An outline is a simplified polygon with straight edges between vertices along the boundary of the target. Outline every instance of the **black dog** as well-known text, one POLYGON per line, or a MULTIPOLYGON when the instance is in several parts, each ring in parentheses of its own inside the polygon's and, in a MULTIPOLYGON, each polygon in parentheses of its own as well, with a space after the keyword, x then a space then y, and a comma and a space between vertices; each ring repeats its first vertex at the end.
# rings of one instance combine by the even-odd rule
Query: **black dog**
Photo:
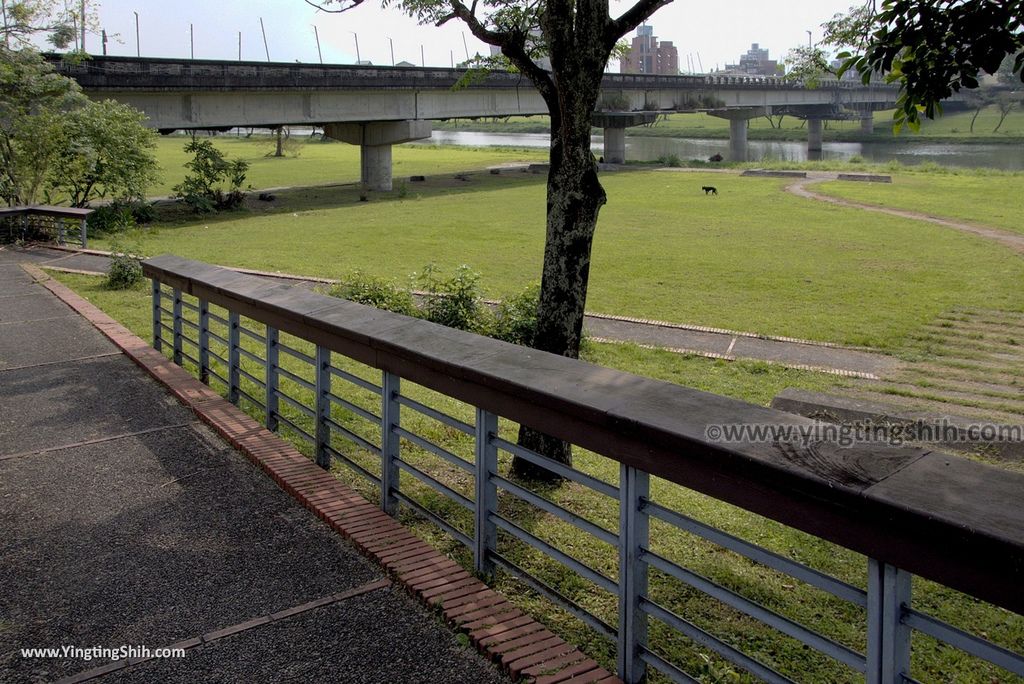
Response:
POLYGON ((704 191, 706 195, 712 194, 713 195, 717 195, 718 193, 717 189, 712 186, 702 186, 702 190, 704 191))

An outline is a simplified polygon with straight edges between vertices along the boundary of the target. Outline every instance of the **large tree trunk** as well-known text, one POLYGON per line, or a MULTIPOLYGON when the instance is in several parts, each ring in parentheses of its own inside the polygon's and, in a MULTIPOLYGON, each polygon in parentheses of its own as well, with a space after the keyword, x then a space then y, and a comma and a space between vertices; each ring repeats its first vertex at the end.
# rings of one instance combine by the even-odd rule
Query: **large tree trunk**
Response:
MULTIPOLYGON (((592 243, 600 209, 606 202, 606 194, 599 181, 597 163, 590 146, 591 120, 599 89, 593 87, 591 92, 576 90, 573 97, 562 97, 560 114, 552 118, 550 165, 547 187, 547 223, 545 249, 536 334, 532 347, 576 359, 579 355, 588 285, 592 243)), ((565 442, 527 427, 520 427, 518 444, 562 463, 571 464, 571 446, 565 442)), ((514 458, 511 471, 515 476, 556 483, 560 478, 550 471, 520 458, 514 458)))

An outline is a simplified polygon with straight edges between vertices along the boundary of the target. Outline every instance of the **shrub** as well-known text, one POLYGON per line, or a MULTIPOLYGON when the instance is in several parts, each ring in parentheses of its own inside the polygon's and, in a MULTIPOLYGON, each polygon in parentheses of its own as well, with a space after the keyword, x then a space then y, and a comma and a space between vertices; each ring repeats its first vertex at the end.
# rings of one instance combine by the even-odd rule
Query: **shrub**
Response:
POLYGON ((676 168, 682 166, 682 162, 678 155, 674 154, 660 156, 657 161, 664 166, 676 168))
POLYGON ((144 278, 139 257, 130 253, 116 243, 112 246, 111 255, 111 261, 106 282, 107 288, 120 290, 129 289, 137 285, 144 278))
POLYGON ((329 292, 330 295, 393 312, 411 316, 419 315, 412 296, 408 290, 398 287, 394 282, 368 275, 357 270, 341 279, 340 283, 332 287, 329 292))
POLYGON ((503 300, 498 307, 493 329, 492 337, 508 342, 528 346, 532 345, 536 331, 537 323, 537 314, 540 292, 540 283, 533 283, 519 293, 503 300))
POLYGON ((418 276, 414 274, 414 279, 427 294, 423 309, 427 320, 450 327, 484 334, 488 334, 491 324, 488 311, 482 302, 479 284, 481 275, 466 265, 459 266, 451 277, 444 279, 433 264, 429 264, 418 276))
POLYGON ((186 152, 195 155, 185 165, 190 171, 181 184, 174 187, 172 197, 181 200, 198 213, 235 208, 241 204, 244 194, 241 189, 245 181, 249 163, 243 160, 227 160, 210 140, 193 140, 184 147, 186 152), (222 188, 226 183, 227 189, 222 188))
POLYGON ((136 222, 130 207, 121 203, 112 203, 104 206, 97 207, 88 218, 88 229, 90 234, 97 235, 120 233, 136 226, 136 222))

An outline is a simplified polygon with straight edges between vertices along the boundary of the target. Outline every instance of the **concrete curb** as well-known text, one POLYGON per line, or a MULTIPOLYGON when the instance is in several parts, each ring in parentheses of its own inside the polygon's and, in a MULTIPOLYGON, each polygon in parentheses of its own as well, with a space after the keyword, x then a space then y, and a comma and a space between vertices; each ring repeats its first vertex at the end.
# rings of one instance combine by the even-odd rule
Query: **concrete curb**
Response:
POLYGON ((404 526, 305 457, 299 451, 185 371, 84 298, 47 276, 38 266, 22 264, 24 270, 103 333, 133 361, 163 385, 186 407, 273 479, 282 488, 391 575, 416 598, 441 614, 447 623, 466 634, 479 651, 514 678, 550 684, 569 681, 578 684, 621 684, 620 680, 574 646, 565 642, 453 561, 416 536, 404 526))

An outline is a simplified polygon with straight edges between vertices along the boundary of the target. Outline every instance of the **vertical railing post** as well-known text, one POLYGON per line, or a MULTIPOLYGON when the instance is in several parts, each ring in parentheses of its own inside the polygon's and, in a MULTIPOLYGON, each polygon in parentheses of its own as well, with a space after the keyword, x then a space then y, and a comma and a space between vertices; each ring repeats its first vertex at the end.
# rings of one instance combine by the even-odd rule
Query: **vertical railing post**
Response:
POLYGON ((496 551, 497 537, 497 528, 492 518, 497 512, 497 487, 491 476, 496 474, 498 462, 497 448, 492 442, 498 431, 498 416, 483 409, 476 408, 475 456, 475 515, 474 538, 474 562, 476 573, 490 575, 494 573, 493 561, 490 556, 496 551))
POLYGON ((162 302, 161 282, 154 277, 151 282, 152 300, 152 323, 153 347, 158 351, 162 351, 162 314, 161 310, 162 302))
POLYGON ((903 623, 904 609, 910 606, 912 590, 911 574, 898 568, 870 558, 868 565, 867 646, 867 665, 866 684, 902 684, 905 675, 910 675, 911 629, 903 623))
POLYGON ((238 312, 228 310, 228 398, 231 403, 238 404, 240 399, 239 389, 240 385, 240 375, 239 371, 240 365, 240 318, 238 312))
POLYGON ((618 669, 619 677, 627 684, 636 684, 644 678, 645 664, 640 657, 639 648, 647 643, 647 617, 640 607, 641 598, 646 595, 648 588, 648 576, 646 563, 641 560, 641 552, 649 547, 649 518, 644 508, 649 497, 649 476, 646 472, 624 464, 620 468, 619 494, 620 500, 619 551, 619 596, 618 669))
POLYGON ((80 222, 80 236, 82 247, 82 249, 87 249, 87 220, 83 218, 80 222))
POLYGON ((317 418, 315 431, 316 449, 316 464, 327 471, 331 464, 331 456, 327 448, 330 443, 330 428, 327 422, 330 416, 331 406, 329 395, 331 388, 331 375, 329 370, 331 362, 331 351, 321 345, 317 345, 315 357, 316 365, 315 390, 316 394, 315 405, 315 410, 317 418))
POLYGON ((400 394, 400 377, 384 370, 382 376, 381 444, 382 467, 381 472, 381 508, 391 516, 397 513, 398 501, 394 494, 399 488, 399 473, 396 460, 399 456, 400 446, 400 439, 395 429, 400 426, 400 405, 397 398, 400 394))
POLYGON ((178 365, 182 365, 182 341, 183 337, 182 330, 182 320, 183 316, 182 309, 182 296, 180 288, 173 288, 172 308, 173 316, 172 326, 173 334, 173 362, 178 365))
POLYGON ((57 239, 58 245, 65 246, 65 226, 63 218, 55 218, 54 221, 56 223, 57 231, 57 239))
POLYGON ((199 375, 200 381, 209 385, 209 304, 205 299, 199 299, 198 304, 199 313, 198 316, 198 347, 199 375))
POLYGON ((265 331, 265 340, 266 344, 265 357, 265 424, 268 430, 276 431, 278 427, 278 421, 277 416, 279 411, 278 388, 278 375, 277 370, 279 362, 278 330, 267 324, 265 331))

